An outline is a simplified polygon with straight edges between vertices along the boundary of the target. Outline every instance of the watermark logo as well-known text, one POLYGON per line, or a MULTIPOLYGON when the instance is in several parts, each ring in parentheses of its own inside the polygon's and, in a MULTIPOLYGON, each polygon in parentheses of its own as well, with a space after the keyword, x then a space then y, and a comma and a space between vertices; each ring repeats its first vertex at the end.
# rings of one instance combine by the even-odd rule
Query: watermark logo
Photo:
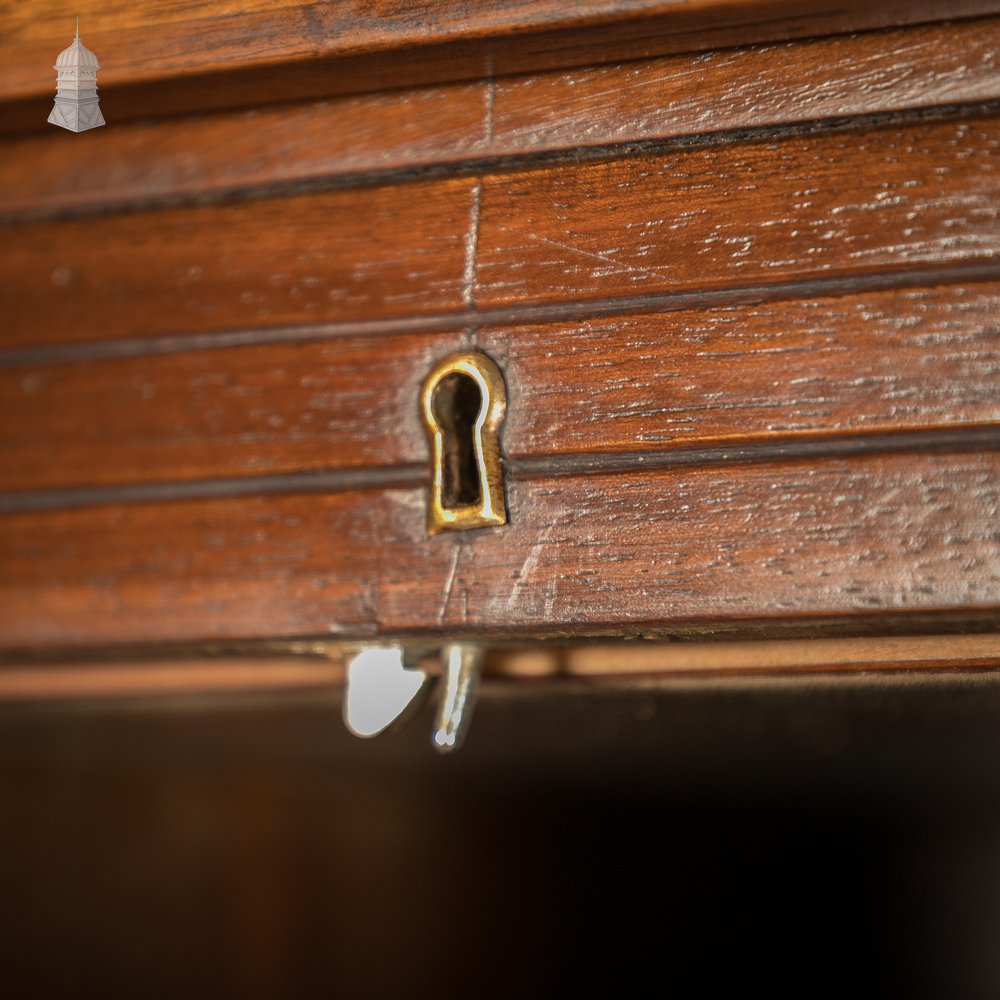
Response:
POLYGON ((75 132, 80 132, 106 124, 99 106, 96 75, 100 67, 97 56, 81 42, 79 31, 79 19, 77 19, 76 35, 71 45, 59 54, 54 67, 57 72, 57 93, 47 122, 75 132))

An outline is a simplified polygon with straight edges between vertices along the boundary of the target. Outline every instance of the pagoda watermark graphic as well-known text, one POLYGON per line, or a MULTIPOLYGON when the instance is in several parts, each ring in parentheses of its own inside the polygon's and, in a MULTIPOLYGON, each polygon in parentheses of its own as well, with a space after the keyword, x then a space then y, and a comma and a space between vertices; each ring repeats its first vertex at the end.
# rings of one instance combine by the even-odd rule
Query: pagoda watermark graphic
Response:
POLYGON ((96 76, 100 66, 97 56, 81 42, 79 31, 79 19, 77 19, 76 35, 71 45, 60 53, 54 66, 57 72, 57 93, 47 122, 75 132, 80 132, 105 125, 105 121, 99 106, 96 76))

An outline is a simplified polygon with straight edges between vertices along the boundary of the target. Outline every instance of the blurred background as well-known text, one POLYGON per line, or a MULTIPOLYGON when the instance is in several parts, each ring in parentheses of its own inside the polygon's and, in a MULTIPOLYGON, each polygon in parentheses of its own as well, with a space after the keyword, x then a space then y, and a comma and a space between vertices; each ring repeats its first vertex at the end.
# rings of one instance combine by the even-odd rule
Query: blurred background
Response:
POLYGON ((992 672, 953 675, 606 683, 573 681, 486 682, 465 749, 449 757, 430 750, 428 718, 414 719, 404 732, 361 742, 342 728, 338 691, 19 706, 0 713, 0 958, 7 996, 535 996, 593 992, 609 977, 613 994, 1000 997, 1000 760, 997 730, 1000 688, 992 672))

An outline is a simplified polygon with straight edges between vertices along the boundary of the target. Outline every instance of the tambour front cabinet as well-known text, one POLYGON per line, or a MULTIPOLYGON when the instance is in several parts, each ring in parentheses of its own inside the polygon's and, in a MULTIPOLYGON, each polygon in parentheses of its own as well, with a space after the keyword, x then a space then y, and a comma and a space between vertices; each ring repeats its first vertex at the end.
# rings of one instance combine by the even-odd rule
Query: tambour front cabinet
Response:
POLYGON ((756 996, 997 997, 1000 625, 1000 1, 818 2, 811 0, 460 0, 53 2, 0 5, 0 979, 8 996, 589 996, 606 961, 620 994, 756 996))

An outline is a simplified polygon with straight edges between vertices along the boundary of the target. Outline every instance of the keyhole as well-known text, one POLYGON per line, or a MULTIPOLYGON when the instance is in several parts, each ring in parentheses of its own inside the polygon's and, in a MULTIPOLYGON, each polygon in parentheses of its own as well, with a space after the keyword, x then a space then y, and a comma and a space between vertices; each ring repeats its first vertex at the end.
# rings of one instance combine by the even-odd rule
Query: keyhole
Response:
POLYGON ((431 472, 429 485, 427 526, 429 534, 504 525, 507 519, 499 436, 506 408, 506 389, 503 376, 493 360, 481 351, 473 350, 449 355, 439 360, 425 379, 420 398, 420 408, 430 447, 431 472))
POLYGON ((434 415, 443 432, 443 464, 442 505, 448 509, 479 503, 481 499, 481 489, 475 445, 475 427, 483 408, 482 392, 474 379, 460 372, 453 372, 439 381, 432 398, 432 407, 434 415))

